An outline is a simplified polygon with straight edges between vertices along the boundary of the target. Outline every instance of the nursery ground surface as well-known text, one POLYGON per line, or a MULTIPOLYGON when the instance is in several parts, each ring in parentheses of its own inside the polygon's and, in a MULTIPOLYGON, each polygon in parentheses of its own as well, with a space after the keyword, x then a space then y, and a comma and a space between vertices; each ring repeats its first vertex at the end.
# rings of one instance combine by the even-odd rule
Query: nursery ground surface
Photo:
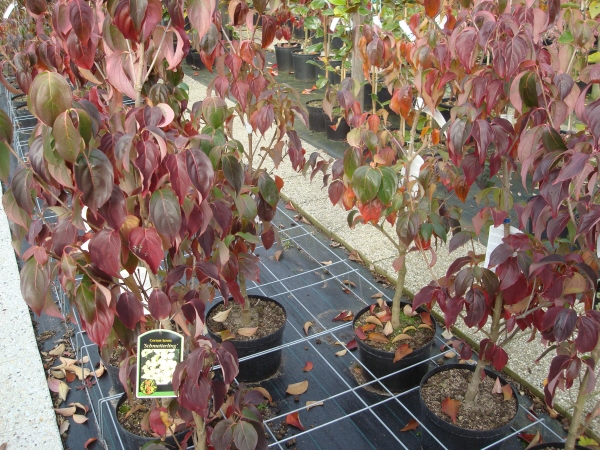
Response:
MULTIPOLYGON (((341 449, 351 443, 355 449, 419 449, 424 430, 420 427, 409 431, 401 431, 413 418, 419 420, 417 389, 391 396, 376 380, 365 386, 356 352, 343 350, 355 338, 351 321, 332 321, 343 310, 355 313, 380 295, 389 300, 393 293, 385 280, 372 275, 367 268, 335 242, 321 235, 295 212, 281 205, 273 224, 280 227, 280 242, 270 250, 260 248, 256 251, 261 258, 261 284, 248 286, 249 294, 266 295, 280 302, 287 310, 287 323, 284 335, 283 360, 280 370, 275 376, 258 384, 269 392, 273 400, 266 417, 267 430, 272 448, 323 449, 341 449), (308 381, 307 391, 299 395, 285 394, 289 384, 308 381), (304 430, 285 424, 287 415, 296 411, 304 430), (307 401, 324 403, 306 410, 307 401), (312 369, 306 372, 307 361, 312 363, 312 369)), ((88 438, 98 436, 104 440, 108 449, 122 449, 115 426, 114 405, 118 399, 111 387, 110 378, 105 374, 97 379, 92 375, 83 389, 79 379, 71 382, 66 404, 77 401, 92 407, 88 415, 91 420, 81 425, 72 423, 67 433, 65 448, 80 448, 88 438), (94 417, 99 421, 99 434, 95 434, 94 417)), ((517 383, 521 405, 512 435, 497 448, 521 450, 527 445, 515 435, 521 430, 528 434, 540 432, 546 442, 564 435, 560 421, 549 418, 540 402, 529 397, 517 383)), ((76 358, 90 355, 89 370, 97 367, 99 360, 97 349, 78 328, 77 324, 70 324, 66 335, 64 322, 57 319, 45 318, 37 321, 38 335, 53 335, 42 342, 45 352, 67 339, 75 347, 65 349, 76 358)), ((446 344, 439 328, 430 360, 425 363, 431 367, 448 362, 457 362, 457 357, 446 344)), ((436 436, 443 443, 444 436, 436 436)))

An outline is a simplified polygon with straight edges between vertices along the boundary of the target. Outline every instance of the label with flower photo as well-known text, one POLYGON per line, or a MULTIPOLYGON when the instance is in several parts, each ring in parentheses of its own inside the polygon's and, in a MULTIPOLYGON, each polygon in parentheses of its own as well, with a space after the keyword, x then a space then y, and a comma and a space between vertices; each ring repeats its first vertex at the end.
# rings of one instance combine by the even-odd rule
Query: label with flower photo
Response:
POLYGON ((176 365, 183 360, 183 336, 172 331, 162 329, 148 331, 138 337, 137 366, 137 379, 136 394, 137 398, 158 397, 176 397, 173 389, 172 378, 176 365))

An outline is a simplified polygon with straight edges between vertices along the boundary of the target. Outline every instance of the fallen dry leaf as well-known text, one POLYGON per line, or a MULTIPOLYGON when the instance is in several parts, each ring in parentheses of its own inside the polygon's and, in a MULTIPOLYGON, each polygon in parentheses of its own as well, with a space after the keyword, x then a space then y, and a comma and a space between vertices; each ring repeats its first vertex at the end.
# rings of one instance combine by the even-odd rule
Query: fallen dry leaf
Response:
POLYGON ((365 332, 368 332, 373 330, 376 328, 376 324, 370 323, 364 325, 360 328, 365 332))
POLYGON ((410 419, 406 426, 401 429, 400 431, 403 432, 410 431, 415 429, 419 427, 419 423, 414 419, 410 419))
POLYGON ((372 323, 379 326, 383 327, 383 325, 381 321, 376 317, 372 316, 370 316, 365 319, 365 321, 368 323, 372 323))
POLYGON ((306 411, 308 411, 312 408, 318 406, 323 406, 324 403, 321 401, 307 401, 306 404, 306 411))
POLYGON ((70 388, 65 382, 61 381, 60 382, 59 389, 58 391, 59 397, 62 401, 66 401, 67 395, 70 388))
POLYGON ((303 369, 303 371, 307 372, 313 369, 313 363, 309 361, 307 361, 303 369))
POLYGON ((272 402, 272 398, 269 392, 264 388, 259 386, 254 388, 253 389, 258 391, 263 394, 263 396, 269 400, 269 402, 272 402))
MULTIPOLYGON (((65 378, 65 372, 61 370, 56 370, 52 369, 51 371, 51 375, 55 378, 57 379, 61 379, 65 378)), ((73 377, 75 378, 74 374, 73 377)))
POLYGON ((332 263, 332 261, 322 261, 321 264, 325 266, 331 265, 332 263))
POLYGON ((99 366, 94 372, 96 377, 98 378, 102 376, 104 374, 105 370, 105 367, 101 362, 99 366))
POLYGON ((362 328, 361 329, 360 327, 355 329, 355 333, 358 338, 362 340, 365 340, 367 337, 362 328))
POLYGON ((359 347, 356 340, 354 338, 347 343, 345 345, 348 350, 353 350, 359 347))
POLYGON ((97 438, 95 437, 91 437, 93 438, 89 438, 84 444, 84 449, 88 449, 89 445, 97 441, 97 438))
POLYGON ((398 347, 395 352, 393 363, 394 361, 394 363, 400 360, 409 354, 413 352, 413 351, 409 344, 403 344, 398 347))
POLYGON ((347 352, 347 349, 342 349, 344 350, 341 350, 335 353, 336 356, 340 357, 344 356, 347 352))
POLYGON ((343 321, 347 320, 347 317, 353 317, 352 312, 350 311, 344 310, 331 320, 333 321, 343 321))
POLYGON ((309 321, 305 323, 303 328, 304 328, 305 335, 308 336, 308 332, 311 326, 312 328, 313 324, 313 323, 309 321))
POLYGON ((412 306, 409 304, 407 304, 403 309, 403 311, 405 315, 410 317, 418 315, 416 311, 413 311, 412 306))
POLYGON ((257 332, 258 328, 259 327, 253 327, 249 328, 242 328, 238 329, 237 333, 243 336, 249 337, 254 335, 257 332))
POLYGON ((414 339, 413 337, 407 334, 401 333, 393 338, 392 343, 398 342, 398 341, 406 339, 414 339))
POLYGON ((297 212, 296 208, 293 205, 289 200, 285 205, 285 209, 286 209, 297 212))
POLYGON ((531 448, 541 443, 541 435, 539 431, 535 434, 523 433, 519 433, 518 436, 520 438, 528 443, 526 450, 531 448))
POLYGON ((226 321, 231 310, 231 308, 228 309, 223 311, 222 311, 214 315, 212 318, 214 321, 222 323, 222 322, 226 321))
POLYGON ((423 323, 432 326, 433 324, 433 320, 432 322, 431 316, 429 312, 421 312, 419 314, 423 323))
POLYGON ((84 410, 86 414, 89 410, 89 407, 78 402, 73 402, 68 404, 70 405, 68 406, 72 406, 80 408, 84 410))
POLYGON ((371 298, 382 298, 383 296, 384 295, 380 292, 377 292, 377 293, 371 296, 371 298))
POLYGON ((300 395, 304 393, 308 388, 308 381, 306 380, 304 381, 288 385, 286 392, 287 393, 291 395, 300 395))
POLYGON ((388 321, 384 327, 383 332, 383 333, 386 337, 393 333, 393 327, 391 323, 391 321, 388 321))
POLYGON ((76 413, 76 408, 74 405, 73 407, 59 408, 55 408, 54 411, 58 414, 63 415, 61 416, 67 417, 71 416, 76 413))
POLYGON ((274 253, 274 259, 277 261, 279 261, 283 252, 283 250, 279 250, 274 253))
POLYGON ((144 411, 147 409, 143 404, 135 404, 125 415, 125 419, 126 419, 136 412, 141 410, 144 411))
POLYGON ((368 340, 375 342, 384 343, 388 343, 389 341, 389 339, 380 333, 374 332, 375 333, 370 333, 368 336, 368 340))
POLYGON ((73 417, 73 419, 76 423, 81 424, 85 423, 88 419, 88 418, 82 415, 75 414, 71 417, 73 417))
POLYGON ((342 281, 343 283, 344 284, 348 286, 355 287, 356 287, 356 285, 353 281, 349 280, 348 281, 347 279, 342 281))
POLYGON ((444 357, 448 359, 451 359, 455 357, 456 355, 456 353, 452 351, 447 351, 449 352, 444 353, 444 357))
MULTIPOLYGON (((507 384, 502 387, 502 392, 504 396, 504 401, 506 401, 512 398, 513 396, 513 392, 512 387, 508 384, 507 384)), ((557 412, 553 410, 556 414, 557 416, 558 414, 557 412)), ((556 418, 556 415, 555 417, 552 418, 556 418)))
POLYGON ((222 341, 234 339, 235 338, 235 334, 228 330, 224 330, 218 333, 221 338, 222 341))
POLYGON ((356 250, 353 250, 349 255, 349 260, 362 263, 363 261, 360 256, 356 250))
POLYGON ((57 379, 53 377, 49 377, 47 380, 49 389, 53 392, 58 393, 59 391, 60 384, 60 380, 57 379))
POLYGON ((408 331, 414 331, 412 330, 416 331, 416 328, 413 326, 407 326, 409 327, 405 327, 402 331, 402 333, 406 333, 408 331))
POLYGON ((446 398, 442 403, 441 407, 442 411, 450 417, 453 423, 456 423, 456 418, 461 402, 450 398, 446 398))
POLYGON ((432 327, 430 325, 426 324, 421 324, 416 328, 424 328, 432 330, 432 327))
POLYGON ((299 413, 297 412, 293 412, 295 413, 291 413, 286 416, 286 422, 287 424, 295 427, 303 431, 305 430, 304 426, 301 423, 299 417, 299 413))
POLYGON ((499 376, 496 380, 492 389, 492 393, 495 394, 502 394, 502 385, 500 381, 500 380, 499 376))
POLYGON ((78 377, 72 372, 65 372, 65 376, 64 377, 68 383, 70 383, 76 379, 78 377))
POLYGON ((447 329, 442 332, 442 337, 443 335, 444 339, 452 339, 453 335, 451 331, 447 329))
POLYGON ((68 429, 70 425, 70 424, 67 420, 63 420, 65 421, 60 425, 59 429, 59 433, 61 434, 65 433, 68 429))
POLYGON ((62 343, 47 353, 52 356, 58 356, 62 354, 65 350, 65 345, 66 344, 62 343))
POLYGON ((194 76, 198 76, 199 74, 199 72, 198 71, 194 71, 193 74, 194 76))

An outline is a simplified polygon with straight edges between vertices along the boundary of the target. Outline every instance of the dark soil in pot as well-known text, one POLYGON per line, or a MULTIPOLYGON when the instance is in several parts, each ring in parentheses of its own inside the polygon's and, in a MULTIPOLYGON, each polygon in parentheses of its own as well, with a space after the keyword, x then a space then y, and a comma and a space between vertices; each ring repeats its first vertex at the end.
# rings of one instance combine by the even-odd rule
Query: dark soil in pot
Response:
MULTIPOLYGON (((441 441, 450 450, 463 450, 467 448, 483 448, 493 443, 507 434, 515 419, 518 411, 517 393, 511 385, 513 396, 505 402, 503 394, 493 394, 492 390, 496 380, 499 376, 490 370, 485 369, 486 377, 482 380, 475 402, 468 410, 463 404, 464 396, 475 367, 458 364, 448 364, 434 369, 427 374, 421 382, 419 398, 422 410, 422 424, 441 441), (441 410, 441 404, 447 397, 461 402, 456 419, 456 423, 452 423, 451 418, 441 410)), ((429 433, 423 432, 423 447, 427 449, 432 448, 438 448, 438 445, 429 433)), ((501 385, 509 384, 500 377, 501 385)))
POLYGON ((313 81, 316 79, 315 70, 315 66, 312 64, 307 63, 313 59, 319 54, 315 53, 307 53, 293 52, 292 56, 294 75, 295 79, 301 81, 313 81))
MULTIPOLYGON (((315 66, 315 75, 317 79, 319 75, 325 77, 326 72, 324 66, 324 62, 319 58, 315 58, 314 61, 317 62, 318 66, 315 66)), ((328 75, 328 79, 331 84, 339 84, 341 81, 341 75, 335 71, 330 69, 328 75)), ((342 61, 340 60, 329 60, 329 66, 333 68, 340 68, 342 61)))
MULTIPOLYGON (((435 339, 436 322, 430 315, 431 327, 418 327, 424 323, 420 315, 411 317, 401 314, 401 326, 388 336, 389 342, 380 342, 368 339, 371 333, 383 334, 383 327, 366 322, 369 316, 369 305, 357 313, 353 323, 353 329, 366 327, 364 333, 367 339, 356 338, 359 350, 359 359, 376 377, 380 378, 408 367, 417 365, 381 381, 391 392, 401 392, 418 386, 422 378, 427 372, 429 368, 425 360, 429 358, 432 345, 435 339), (407 344, 413 351, 395 363, 394 358, 397 348, 407 344), (394 343, 390 342, 399 334, 406 334, 411 338, 401 339, 394 343)), ((363 369, 363 375, 367 380, 371 379, 369 374, 363 369)), ((423 308, 419 308, 416 312, 427 313, 423 308)), ((381 308, 375 307, 374 314, 378 312, 381 308)), ((390 309, 392 304, 388 302, 390 309)))
MULTIPOLYGON (((135 399, 136 403, 144 407, 127 416, 127 413, 131 410, 131 406, 127 401, 127 395, 123 394, 116 406, 117 421, 120 433, 126 448, 131 450, 138 449, 148 442, 158 438, 142 429, 140 425, 148 411, 152 406, 152 402, 157 399, 135 399)), ((166 437, 165 444, 176 449, 175 438, 181 443, 187 431, 183 430, 177 430, 175 437, 171 436, 166 437)))
POLYGON ((313 100, 306 103, 308 113, 309 123, 309 130, 317 132, 326 132, 326 127, 325 114, 322 108, 322 100, 313 100))
POLYGON ((329 119, 328 115, 324 115, 326 126, 327 138, 331 140, 338 141, 345 141, 350 130, 350 128, 345 119, 345 118, 338 116, 333 115, 333 121, 329 119), (338 125, 335 130, 330 127, 338 125))
MULTIPOLYGON (((210 337, 221 343, 221 337, 217 333, 227 330, 234 334, 235 338, 230 340, 236 349, 239 358, 252 355, 278 346, 283 343, 283 334, 287 317, 285 309, 279 302, 264 296, 254 295, 250 297, 252 310, 252 320, 250 326, 241 325, 241 306, 231 300, 225 309, 222 302, 216 304, 208 312, 206 322, 210 337), (216 322, 211 318, 217 313, 229 308, 233 308, 225 322, 216 322), (247 327, 259 327, 253 336, 244 336, 237 334, 237 329, 247 327)), ((238 381, 251 382, 263 380, 272 376, 278 371, 281 361, 281 349, 255 358, 240 362, 238 381)))
POLYGON ((300 44, 294 43, 286 43, 282 44, 274 45, 277 65, 278 67, 278 71, 285 72, 291 72, 293 69, 292 53, 296 50, 301 49, 300 44))

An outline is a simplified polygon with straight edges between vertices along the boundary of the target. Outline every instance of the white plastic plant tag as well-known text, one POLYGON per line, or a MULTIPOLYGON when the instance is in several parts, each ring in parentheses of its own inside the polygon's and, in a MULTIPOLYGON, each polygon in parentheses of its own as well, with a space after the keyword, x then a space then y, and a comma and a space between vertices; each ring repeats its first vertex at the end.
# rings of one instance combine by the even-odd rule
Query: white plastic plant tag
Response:
POLYGON ((377 15, 373 17, 373 23, 379 27, 381 28, 382 27, 382 23, 380 17, 377 15))
POLYGON ((438 125, 438 126, 443 127, 446 123, 446 121, 441 112, 436 109, 433 113, 431 112, 427 106, 423 108, 424 104, 423 98, 417 97, 415 103, 417 108, 421 109, 422 107, 424 113, 428 114, 429 115, 435 120, 438 125))
POLYGON ((141 398, 153 397, 157 398, 168 397, 176 397, 172 383, 172 379, 175 368, 183 358, 183 346, 184 340, 183 336, 172 331, 164 330, 151 330, 139 336, 138 340, 136 390, 136 397, 141 398))
POLYGON ((245 126, 246 128, 247 134, 252 134, 253 130, 251 124, 249 122, 245 122, 245 126))
MULTIPOLYGON (((409 174, 409 181, 418 179, 420 173, 420 169, 423 163, 424 163, 424 159, 420 155, 416 155, 410 167, 409 174)), ((402 187, 403 181, 405 174, 404 167, 400 171, 401 177, 399 181, 399 187, 402 187)), ((414 193, 418 191, 418 187, 416 183, 412 188, 412 192, 414 193)))
POLYGON ((402 30, 407 36, 411 41, 415 41, 415 37, 410 28, 405 20, 399 21, 399 23, 402 30))
POLYGON ((336 28, 338 23, 339 23, 340 19, 341 18, 337 17, 332 20, 330 27, 331 32, 334 32, 336 28))
MULTIPOLYGON (((494 250, 497 247, 503 242, 504 234, 504 226, 503 224, 497 227, 490 226, 488 237, 488 241, 485 258, 484 264, 483 268, 488 268, 491 254, 494 250)), ((522 232, 517 228, 510 226, 510 235, 520 234, 522 232)))

